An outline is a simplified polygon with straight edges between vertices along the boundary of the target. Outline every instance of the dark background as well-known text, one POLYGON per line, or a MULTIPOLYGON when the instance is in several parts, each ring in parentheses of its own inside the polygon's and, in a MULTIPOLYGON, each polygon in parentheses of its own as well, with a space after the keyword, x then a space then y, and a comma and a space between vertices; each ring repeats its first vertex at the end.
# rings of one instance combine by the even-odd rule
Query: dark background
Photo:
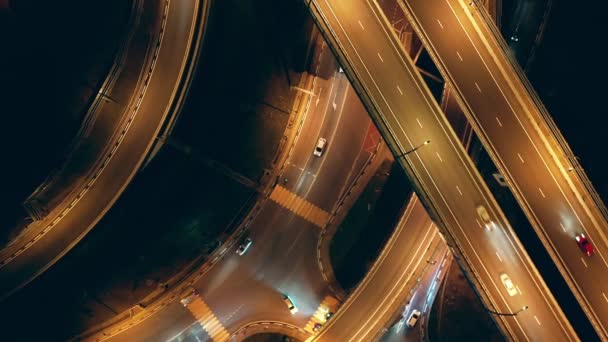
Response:
POLYGON ((0 148, 1 163, 0 180, 0 229, 5 230, 7 225, 13 225, 26 214, 21 208, 21 204, 60 162, 77 131, 94 93, 107 74, 125 30, 125 26, 130 12, 131 1, 119 0, 75 0, 57 1, 35 0, 13 0, 7 2, 10 9, 0 7, 0 111, 1 115, 0 148))

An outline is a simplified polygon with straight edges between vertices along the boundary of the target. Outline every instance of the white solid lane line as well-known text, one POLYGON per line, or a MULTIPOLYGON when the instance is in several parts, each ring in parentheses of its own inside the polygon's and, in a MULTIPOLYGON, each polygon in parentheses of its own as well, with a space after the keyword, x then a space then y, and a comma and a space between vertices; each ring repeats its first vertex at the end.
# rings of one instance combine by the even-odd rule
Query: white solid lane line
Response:
MULTIPOLYGON (((464 27, 464 25, 449 2, 445 0, 446 4, 449 6, 452 13, 458 22, 462 30, 468 39, 488 73, 493 80, 496 87, 502 95, 506 103, 511 110, 511 113, 528 139, 532 147, 533 147, 545 168, 553 180, 559 192, 567 203, 579 223, 582 228, 584 225, 581 218, 559 183, 556 177, 549 167, 548 163, 543 156, 517 114, 513 106, 506 95, 492 72, 469 34, 464 27)), ((607 269, 608 267, 608 262, 601 253, 598 253, 607 269)), ((593 226, 597 229, 594 222, 593 218, 586 217, 592 221, 593 226)), ((578 196, 579 202, 582 200, 578 196)), ((542 228, 547 231, 543 226, 542 228)))
MULTIPOLYGON (((346 35, 346 39, 353 49, 356 56, 362 64, 364 69, 374 85, 376 89, 380 92, 380 96, 384 101, 388 107, 388 112, 396 121, 397 126, 409 144, 412 143, 408 135, 385 97, 380 90, 365 62, 355 47, 348 34, 334 12, 327 0, 323 0, 336 20, 337 19, 338 25, 342 32, 346 35)), ((455 219, 457 215, 447 205, 447 201, 440 191, 425 163, 421 161, 422 168, 426 173, 430 182, 438 192, 438 197, 446 206, 446 208, 455 219)), ((507 308, 509 307, 507 301, 501 293, 500 293, 498 285, 493 281, 487 268, 481 262, 479 264, 489 279, 489 283, 494 286, 498 297, 507 308)), ((461 225, 457 221, 457 226, 460 230, 476 258, 477 260, 481 261, 481 258, 476 252, 472 244, 468 239, 461 225)), ((523 328, 517 323, 515 323, 526 338, 526 340, 530 340, 527 336, 523 328)), ((447 140, 456 153, 456 145, 450 140, 447 140)), ((520 254, 516 251, 519 262, 524 262, 520 254)), ((423 91, 417 83, 413 85, 417 87, 419 91, 423 91)), ((434 118, 438 121, 440 121, 436 114, 433 111, 434 118)), ((474 178, 474 176, 468 168, 467 171, 472 178, 474 178)), ((517 248, 510 239, 509 241, 512 247, 517 248)), ((402 64, 407 64, 401 57, 402 64)), ((481 191, 478 186, 473 186, 481 191)), ((527 274, 531 274, 529 270, 527 274)), ((537 286, 536 286, 539 290, 541 289, 537 286)), ((394 45, 393 48, 397 49, 394 45)), ((377 17, 376 19, 380 21, 377 17)))
MULTIPOLYGON (((546 301, 547 301, 545 297, 542 292, 542 288, 541 290, 541 294, 545 300, 546 301)), ((423 164, 423 168, 428 172, 428 171, 424 165, 424 163, 421 164, 423 164)), ((556 316, 555 311, 551 308, 553 310, 551 310, 554 315, 555 316, 556 316)), ((431 176, 431 181, 434 185, 434 181, 431 176)), ((537 282, 534 282, 536 286, 536 287, 540 289, 536 283, 537 282)), ((513 245, 512 241, 510 239, 511 245, 513 245)), ((407 140, 407 136, 406 134, 406 138, 407 140)), ((521 261, 521 257, 520 255, 520 259, 521 261)), ((530 274, 529 270, 528 273, 530 274)), ((442 197, 441 194, 440 197, 442 197)), ((389 110, 390 112, 390 107, 389 110)), ((519 252, 518 255, 519 257, 519 252)), ((449 208, 448 209, 449 211, 449 208)), ((466 239, 466 236, 465 237, 466 239)), ((563 326, 562 327, 563 329, 563 326)), ((524 334, 525 336, 525 333, 524 334)))

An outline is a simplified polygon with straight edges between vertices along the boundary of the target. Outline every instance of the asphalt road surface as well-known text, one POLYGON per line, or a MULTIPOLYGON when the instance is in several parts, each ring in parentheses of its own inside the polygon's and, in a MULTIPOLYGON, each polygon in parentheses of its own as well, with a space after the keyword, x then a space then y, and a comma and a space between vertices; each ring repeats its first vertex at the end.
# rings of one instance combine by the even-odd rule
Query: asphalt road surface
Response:
MULTIPOLYGON (((303 216, 295 213, 293 206, 285 207, 282 201, 267 200, 248 228, 253 244, 243 256, 230 252, 193 285, 201 297, 187 306, 175 302, 148 319, 119 335, 112 337, 110 341, 124 341, 207 340, 224 341, 232 334, 249 325, 261 321, 297 327, 302 331, 330 292, 328 285, 323 279, 317 260, 317 243, 322 228, 309 220, 317 209, 303 216), (292 315, 281 299, 281 294, 289 294, 299 311, 292 315)), ((330 79, 316 78, 311 101, 300 133, 277 188, 284 189, 329 213, 372 154, 364 146, 371 122, 345 77, 335 66, 330 79), (326 138, 327 144, 321 157, 312 154, 319 136, 326 138)), ((335 63, 326 48, 322 63, 335 63)), ((309 332, 299 335, 310 336, 309 332)))
POLYGON ((419 283, 417 279, 433 273, 436 265, 429 263, 430 260, 439 259, 447 253, 447 247, 441 239, 441 236, 416 196, 413 196, 393 235, 364 279, 335 316, 330 319, 329 323, 314 340, 331 342, 338 341, 369 341, 378 339, 382 334, 386 326, 394 319, 395 315, 402 307, 403 301, 412 300, 412 305, 405 309, 409 312, 414 305, 422 310, 423 304, 417 300, 425 296, 421 294, 429 283, 419 283))
POLYGON ((489 296, 491 308, 495 311, 505 313, 513 312, 526 305, 530 308, 516 317, 499 317, 507 330, 503 332, 516 340, 537 340, 550 338, 554 340, 577 340, 575 333, 529 259, 481 178, 406 53, 400 49, 397 38, 388 31, 388 25, 380 16, 380 11, 372 0, 318 0, 311 3, 313 14, 331 29, 332 36, 339 42, 337 47, 350 64, 346 72, 353 72, 362 83, 390 130, 390 134, 400 143, 401 152, 407 151, 428 139, 432 143, 406 156, 435 208, 442 217, 444 223, 451 231, 473 270, 485 293, 489 296), (479 205, 485 206, 495 224, 494 230, 487 230, 482 226, 475 208, 479 205), (517 290, 513 295, 509 294, 501 277, 502 272, 509 276, 517 290))
MULTIPOLYGON (((13 245, 1 251, 0 260, 5 262, 0 267, 0 299, 6 296, 30 281, 49 267, 72 247, 90 230, 112 205, 133 177, 149 151, 167 114, 167 110, 174 101, 174 93, 183 74, 184 64, 189 53, 190 41, 195 29, 196 5, 199 1, 193 0, 168 2, 164 34, 164 38, 158 50, 151 46, 150 53, 157 52, 154 68, 149 76, 147 87, 140 88, 141 96, 138 108, 131 107, 132 112, 130 121, 122 124, 123 130, 116 133, 114 146, 100 163, 91 179, 75 191, 74 197, 62 210, 60 216, 48 216, 42 223, 45 227, 45 233, 31 232, 23 239, 30 242, 24 245, 13 245)), ((163 22, 163 16, 159 16, 151 25, 160 29, 163 22)), ((103 145, 109 144, 109 141, 98 141, 103 145)))
POLYGON ((594 207, 593 202, 580 200, 591 197, 583 187, 573 187, 572 178, 577 172, 568 172, 569 165, 556 162, 553 155, 564 155, 563 151, 557 145, 547 148, 547 134, 541 134, 532 119, 542 123, 539 110, 534 104, 517 75, 511 67, 506 68, 508 61, 498 48, 495 37, 477 26, 472 19, 480 20, 476 7, 458 0, 407 0, 407 4, 423 31, 445 70, 466 102, 479 126, 477 131, 488 140, 484 143, 496 163, 506 168, 505 176, 512 181, 512 189, 528 217, 540 233, 541 239, 546 244, 554 260, 575 292, 580 294, 579 301, 582 306, 591 309, 590 316, 600 325, 595 328, 603 338, 608 338, 608 282, 597 279, 608 279, 608 264, 605 254, 608 250, 605 235, 606 223, 594 208, 589 212, 587 207, 594 207), (595 246, 595 255, 589 257, 580 250, 575 241, 575 235, 585 233, 595 246))
POLYGON ((437 257, 429 260, 425 260, 426 263, 431 263, 428 271, 422 276, 418 285, 401 314, 402 318, 398 322, 388 329, 379 341, 384 342, 401 342, 405 341, 418 342, 429 338, 427 333, 429 316, 433 303, 436 299, 440 285, 445 275, 446 270, 445 265, 449 266, 449 262, 451 258, 448 254, 448 250, 446 245, 442 244, 437 257), (407 322, 414 310, 420 311, 420 318, 414 327, 408 327, 407 322))

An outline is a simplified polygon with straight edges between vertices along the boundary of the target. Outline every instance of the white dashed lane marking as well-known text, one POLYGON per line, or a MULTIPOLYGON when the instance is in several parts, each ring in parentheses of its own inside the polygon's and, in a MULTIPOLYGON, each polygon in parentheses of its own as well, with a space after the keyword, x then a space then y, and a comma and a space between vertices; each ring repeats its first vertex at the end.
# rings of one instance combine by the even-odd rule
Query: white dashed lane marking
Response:
POLYGON ((499 126, 502 127, 503 126, 499 118, 497 117, 496 116, 496 120, 499 126))
POLYGON ((441 157, 437 151, 436 154, 440 161, 443 162, 442 158, 441 157))

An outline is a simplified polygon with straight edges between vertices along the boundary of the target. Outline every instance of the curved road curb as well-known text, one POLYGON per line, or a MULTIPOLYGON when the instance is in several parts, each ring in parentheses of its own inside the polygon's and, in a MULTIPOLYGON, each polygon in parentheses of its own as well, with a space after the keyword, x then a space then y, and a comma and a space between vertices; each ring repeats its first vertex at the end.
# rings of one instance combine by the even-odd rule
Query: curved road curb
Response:
MULTIPOLYGON (((273 180, 280 176, 284 170, 285 164, 293 150, 305 119, 310 102, 311 96, 298 91, 291 115, 280 146, 276 155, 273 171, 266 174, 263 178, 265 184, 252 208, 235 230, 219 248, 206 259, 201 258, 194 260, 186 270, 182 272, 166 283, 168 287, 159 289, 142 300, 139 305, 121 313, 114 318, 90 329, 76 336, 70 340, 102 341, 119 334, 149 318, 159 311, 191 292, 191 285, 207 273, 228 251, 232 252, 231 248, 237 243, 240 235, 257 216, 276 184, 273 180)), ((303 74, 300 84, 303 89, 311 89, 315 79, 310 75, 303 74)), ((207 0, 209 8, 212 0, 207 0)))
POLYGON ((352 183, 345 191, 342 197, 333 211, 327 225, 322 230, 317 243, 317 262, 322 275, 325 280, 328 284, 333 294, 342 302, 346 299, 347 293, 338 282, 335 276, 331 262, 330 253, 330 243, 337 230, 339 225, 347 214, 350 208, 354 203, 369 181, 374 173, 380 165, 383 159, 376 156, 387 152, 386 147, 380 139, 373 152, 359 173, 355 178, 352 183), (342 210, 345 206, 347 210, 342 210))
MULTIPOLYGON (((56 184, 61 177, 66 177, 65 172, 69 162, 77 153, 91 132, 100 112, 100 107, 107 101, 116 101, 107 95, 114 87, 126 63, 130 46, 142 19, 144 0, 133 0, 127 26, 130 30, 125 34, 106 78, 101 85, 95 96, 92 100, 79 129, 67 148, 65 149, 66 153, 61 166, 51 171, 42 183, 24 200, 23 205, 31 216, 37 216, 40 220, 49 215, 49 207, 55 208, 61 205, 61 203, 77 185, 74 184, 70 186, 55 190, 56 184), (53 195, 52 191, 58 192, 53 195)), ((9 242, 3 249, 15 243, 29 230, 31 225, 22 230, 14 241, 9 242)), ((72 183, 77 182, 79 177, 74 175, 67 175, 67 177, 75 178, 72 183)))
POLYGON ((231 334, 230 340, 242 341, 251 336, 261 333, 281 333, 291 337, 296 338, 300 341, 308 340, 312 335, 304 329, 291 324, 277 321, 255 321, 247 324, 241 327, 231 334))
MULTIPOLYGON (((169 16, 170 0, 164 0, 160 9, 161 22, 155 21, 159 34, 150 37, 149 29, 145 32, 152 44, 148 44, 145 73, 140 75, 137 81, 139 91, 133 93, 125 109, 129 116, 122 119, 124 126, 113 131, 111 143, 106 145, 102 159, 98 160, 90 175, 79 189, 73 192, 70 202, 60 209, 58 215, 45 220, 44 229, 36 234, 25 245, 8 255, 4 254, 0 266, 0 284, 4 285, 0 290, 2 299, 19 289, 45 271, 64 255, 90 231, 118 198, 135 175, 144 159, 138 152, 147 153, 151 147, 160 127, 168 115, 169 109, 176 110, 174 103, 176 96, 183 91, 183 83, 173 87, 171 82, 166 89, 160 79, 162 73, 175 68, 178 72, 175 76, 182 75, 187 64, 185 59, 171 60, 167 54, 161 54, 163 39, 167 32, 175 34, 175 28, 166 26, 168 19, 177 20, 169 16), (172 92, 166 97, 160 96, 157 88, 155 96, 146 96, 149 85, 172 92), (103 172, 109 164, 115 168, 113 173, 103 172), (20 258, 19 262, 11 262, 26 251, 29 256, 20 258), (45 243, 36 245, 36 249, 29 248, 45 237, 45 243), (46 236, 51 230, 59 236, 50 238, 46 236), (31 264, 26 258, 33 260, 43 265, 31 264), (159 107, 152 106, 153 102, 161 103, 159 107), (158 62, 163 63, 160 69, 156 68, 158 62), (116 191, 108 190, 108 187, 116 187, 116 191), (121 169, 122 174, 117 173, 116 167, 121 169), (105 181, 96 182, 99 178, 105 181), (93 207, 87 210, 86 205, 93 207), (60 229, 52 229, 60 225, 60 229), (80 210, 71 213, 76 208, 80 210), (163 101, 168 104, 162 106, 163 101)), ((170 47, 181 48, 180 41, 172 40, 164 42, 170 47)), ((194 27, 190 26, 188 39, 192 39, 194 27)), ((188 25, 189 22, 177 21, 177 25, 188 25)), ((198 1, 193 6, 198 13, 198 1)), ((189 40, 185 47, 190 48, 189 40)))

